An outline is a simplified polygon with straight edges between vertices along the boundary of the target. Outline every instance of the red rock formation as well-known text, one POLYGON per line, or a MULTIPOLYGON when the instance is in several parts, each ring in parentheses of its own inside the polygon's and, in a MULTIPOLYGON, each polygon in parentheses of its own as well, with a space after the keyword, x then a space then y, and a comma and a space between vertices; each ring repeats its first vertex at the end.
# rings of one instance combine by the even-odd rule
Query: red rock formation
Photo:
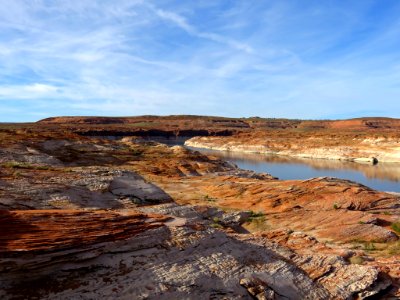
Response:
POLYGON ((98 117, 100 116, 54 117, 48 118, 38 121, 39 124, 68 124, 72 125, 87 124, 94 125, 107 124, 135 124, 138 126, 149 126, 153 128, 159 128, 168 125, 181 128, 196 125, 204 127, 200 129, 210 130, 214 127, 238 128, 247 129, 245 128, 260 129, 292 129, 296 128, 309 129, 324 129, 359 130, 390 129, 400 129, 400 119, 375 117, 350 119, 348 120, 296 120, 284 119, 252 118, 230 118, 206 116, 191 116, 179 115, 177 116, 146 116, 124 117, 98 117))
POLYGON ((168 218, 164 216, 156 215, 147 215, 134 211, 127 211, 123 212, 115 211, 103 211, 65 210, 24 210, 12 211, 0 210, 0 256, 10 256, 14 252, 37 251, 53 251, 77 247, 82 247, 97 243, 114 241, 127 239, 147 230, 163 226, 163 224, 168 218))
POLYGON ((226 130, 236 135, 225 139, 251 143, 269 138, 268 143, 287 149, 299 149, 298 139, 306 146, 322 142, 325 147, 332 147, 339 143, 350 145, 355 137, 372 140, 378 145, 382 136, 395 142, 397 133, 391 129, 396 122, 381 120, 352 121, 348 123, 310 122, 303 121, 175 116, 160 118, 151 116, 119 121, 84 117, 75 125, 73 119, 55 120, 33 124, 0 127, 0 207, 9 209, 0 211, 0 298, 73 298, 78 295, 84 298, 154 298, 162 296, 172 299, 189 297, 198 298, 225 297, 229 299, 278 295, 315 299, 343 299, 373 296, 392 284, 385 274, 398 281, 398 248, 397 235, 390 227, 399 213, 399 198, 347 181, 328 178, 320 178, 304 181, 279 181, 268 175, 241 170, 228 163, 177 147, 170 147, 135 139, 113 140, 89 138, 74 134, 93 131, 136 132, 150 129, 154 132, 183 132, 187 130, 205 130, 209 134, 226 130), (348 249, 371 244, 386 248, 387 252, 374 252, 375 262, 364 249, 348 249), (365 266, 349 263, 352 257, 362 258, 365 266), (235 228, 244 221, 244 216, 251 216, 242 228, 235 228), (246 232, 246 228, 260 232, 257 236, 246 232), (200 204, 208 208, 195 208, 186 204, 200 204), (224 208, 230 213, 221 212, 209 206, 224 208), (316 239, 330 239, 330 246, 316 239), (250 210, 254 212, 241 213, 230 210, 250 210), (239 231, 247 233, 235 234, 232 227, 239 231), (350 127, 357 132, 343 130, 350 127), (224 232, 212 228, 224 228, 224 232))
POLYGON ((178 202, 184 204, 191 204, 198 203, 212 205, 228 209, 233 208, 264 213, 266 221, 273 228, 287 228, 306 231, 320 237, 341 241, 378 241, 385 242, 397 240, 397 236, 386 224, 396 221, 394 215, 399 214, 400 202, 398 197, 382 192, 375 191, 363 186, 349 181, 331 178, 320 178, 302 181, 298 180, 287 181, 269 180, 258 180, 228 176, 204 176, 201 181, 196 178, 188 178, 177 180, 171 179, 167 182, 160 182, 160 186, 164 188, 178 202))

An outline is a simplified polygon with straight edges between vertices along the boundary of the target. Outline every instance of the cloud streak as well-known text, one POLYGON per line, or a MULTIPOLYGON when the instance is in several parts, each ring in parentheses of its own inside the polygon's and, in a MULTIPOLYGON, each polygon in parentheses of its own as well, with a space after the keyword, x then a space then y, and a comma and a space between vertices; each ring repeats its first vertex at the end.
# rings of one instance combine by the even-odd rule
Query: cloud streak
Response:
POLYGON ((216 42, 229 45, 230 47, 250 53, 254 51, 251 46, 233 39, 227 38, 221 35, 210 32, 202 32, 197 29, 193 26, 188 23, 185 18, 173 12, 157 8, 152 5, 147 6, 159 17, 168 21, 170 21, 189 34, 193 36, 210 40, 216 42))

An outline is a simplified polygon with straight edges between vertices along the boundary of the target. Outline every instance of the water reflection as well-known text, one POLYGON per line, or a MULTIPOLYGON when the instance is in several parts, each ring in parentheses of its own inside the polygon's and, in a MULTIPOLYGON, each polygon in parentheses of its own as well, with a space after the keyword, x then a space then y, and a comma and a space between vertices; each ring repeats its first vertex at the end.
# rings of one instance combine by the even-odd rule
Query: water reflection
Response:
POLYGON ((336 160, 309 159, 295 158, 287 156, 269 155, 260 154, 219 151, 205 149, 191 148, 208 155, 213 155, 237 164, 240 168, 269 173, 281 179, 306 179, 314 177, 329 176, 352 180, 379 190, 400 192, 400 163, 379 163, 376 165, 347 162, 336 160))

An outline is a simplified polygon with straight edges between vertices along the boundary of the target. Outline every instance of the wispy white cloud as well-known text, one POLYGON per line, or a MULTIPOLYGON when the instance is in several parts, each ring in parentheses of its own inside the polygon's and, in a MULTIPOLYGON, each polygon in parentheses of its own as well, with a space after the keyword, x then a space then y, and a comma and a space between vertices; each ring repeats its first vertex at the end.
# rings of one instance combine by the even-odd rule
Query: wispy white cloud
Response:
POLYGON ((0 98, 10 99, 34 99, 38 97, 51 97, 56 95, 59 89, 55 86, 45 84, 37 83, 33 84, 25 85, 8 85, 0 86, 0 98))
MULTIPOLYGON (((250 115, 321 118, 357 111, 361 107, 366 111, 380 111, 386 106, 389 114, 400 110, 397 100, 400 96, 400 73, 398 48, 400 35, 398 28, 400 5, 394 5, 377 15, 371 14, 373 2, 331 6, 327 3, 313 2, 301 5, 288 1, 271 2, 217 1, 208 2, 105 0, 82 1, 4 0, 0 8, 0 118, 12 118, 7 112, 31 110, 30 118, 45 114, 125 114, 149 114, 186 113, 243 116, 250 115)), ((16 120, 23 114, 14 113, 16 120)))
POLYGON ((234 39, 228 38, 216 33, 210 32, 204 32, 200 31, 194 26, 189 24, 185 18, 173 12, 161 9, 149 4, 148 3, 148 7, 153 11, 161 18, 172 22, 186 32, 191 35, 201 38, 208 39, 212 41, 220 43, 225 44, 233 48, 244 51, 248 53, 252 53, 254 51, 252 47, 246 43, 240 42, 234 39))

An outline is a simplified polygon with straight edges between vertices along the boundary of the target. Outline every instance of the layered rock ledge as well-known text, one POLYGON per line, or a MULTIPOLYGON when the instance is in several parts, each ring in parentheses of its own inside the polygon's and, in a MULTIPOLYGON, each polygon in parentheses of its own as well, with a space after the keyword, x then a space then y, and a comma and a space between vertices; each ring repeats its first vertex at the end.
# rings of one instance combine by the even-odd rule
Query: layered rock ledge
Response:
MULTIPOLYGON (((314 254, 310 251, 297 252, 273 241, 273 237, 229 234, 208 227, 201 214, 194 214, 177 207, 169 207, 170 214, 179 211, 181 217, 142 214, 136 211, 40 211, 1 211, 0 224, 5 230, 0 235, 1 276, 0 294, 3 299, 19 298, 62 299, 78 298, 83 299, 132 297, 136 299, 207 298, 249 299, 253 296, 264 299, 345 299, 356 296, 361 299, 374 295, 387 288, 392 283, 376 267, 349 265, 342 257, 331 254, 314 254), (189 212, 190 220, 185 216, 189 212)), ((292 234, 292 239, 314 248, 318 243, 304 236, 292 234)))
POLYGON ((400 139, 383 138, 371 139, 370 138, 360 139, 354 138, 350 141, 343 141, 341 136, 335 137, 317 138, 310 136, 292 138, 289 134, 285 139, 268 136, 263 133, 261 134, 252 136, 242 135, 237 135, 230 137, 194 137, 185 141, 185 145, 192 147, 225 151, 267 154, 305 158, 339 160, 361 163, 366 163, 375 164, 379 162, 400 162, 400 139))

